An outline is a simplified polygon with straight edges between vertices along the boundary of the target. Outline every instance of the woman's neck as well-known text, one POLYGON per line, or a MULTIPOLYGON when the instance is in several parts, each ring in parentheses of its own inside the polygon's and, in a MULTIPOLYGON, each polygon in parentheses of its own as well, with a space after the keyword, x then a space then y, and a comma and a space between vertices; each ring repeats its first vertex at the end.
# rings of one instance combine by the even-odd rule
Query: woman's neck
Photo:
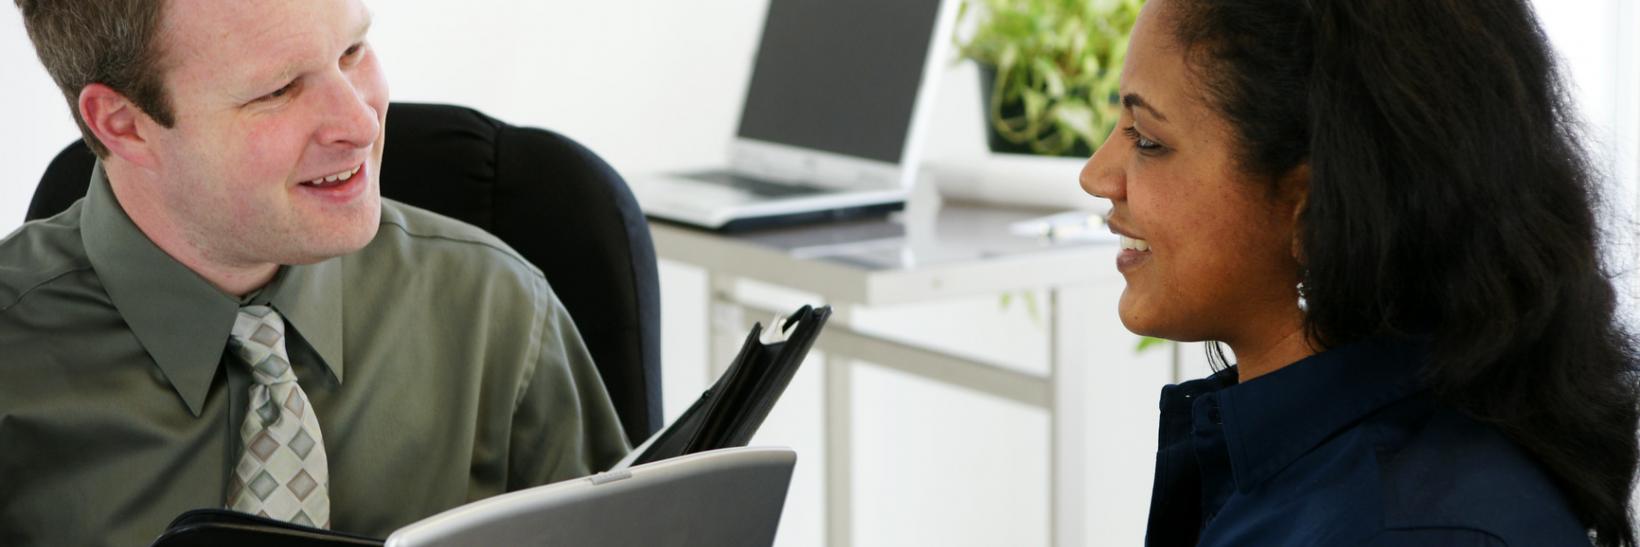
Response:
POLYGON ((1287 366, 1312 355, 1320 351, 1311 345, 1301 323, 1297 326, 1279 331, 1273 336, 1262 337, 1261 341, 1253 342, 1231 343, 1231 348, 1237 361, 1238 382, 1245 382, 1287 366))

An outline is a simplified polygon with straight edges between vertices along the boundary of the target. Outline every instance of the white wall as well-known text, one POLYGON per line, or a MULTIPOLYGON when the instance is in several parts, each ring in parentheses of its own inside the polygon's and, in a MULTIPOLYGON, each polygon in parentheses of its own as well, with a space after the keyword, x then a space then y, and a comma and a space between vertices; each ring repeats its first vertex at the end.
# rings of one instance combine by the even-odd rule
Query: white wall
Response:
MULTIPOLYGON (((457 9, 450 2, 395 0, 372 3, 378 19, 373 38, 387 68, 395 100, 449 102, 473 106, 510 122, 551 128, 580 139, 626 174, 705 165, 725 156, 767 0, 606 0, 598 3, 555 0, 482 0, 457 9)), ((856 520, 860 545, 1041 545, 1044 484, 1039 480, 1013 480, 995 450, 1015 447, 1018 477, 1039 477, 1046 464, 1044 419, 1038 413, 870 369, 855 376, 860 397, 856 520), (895 455, 988 471, 955 484, 927 476, 901 477, 895 455), (994 443, 970 446, 950 441, 966 432, 994 443), (958 409, 942 415, 925 412, 929 407, 958 409)), ((1611 173, 1615 195, 1633 197, 1640 163, 1635 136, 1640 130, 1640 88, 1634 32, 1640 25, 1635 3, 1627 0, 1539 0, 1542 19, 1577 79, 1579 100, 1598 138, 1594 146, 1611 173)), ((39 174, 53 154, 77 135, 62 99, 33 56, 15 9, 4 8, 0 20, 0 234, 17 227, 39 174)), ((962 351, 1033 369, 1045 362, 1035 321, 1019 305, 1003 310, 995 297, 884 310, 860 318, 890 330, 897 322, 923 325, 904 337, 959 345, 962 351), (957 325, 950 317, 979 318, 979 324, 957 325), (993 332, 990 340, 963 332, 993 332)), ((763 440, 790 443, 804 454, 782 531, 781 545, 817 545, 820 532, 817 367, 809 367, 772 417, 763 440)), ((668 412, 675 415, 703 385, 705 349, 704 279, 696 269, 663 263, 668 412)), ((1142 529, 1145 500, 1136 498, 1104 507, 1124 511, 1126 526, 1100 526, 1092 544, 1134 544, 1142 529)), ((972 125, 957 105, 946 109, 946 131, 935 131, 932 146, 950 151, 977 147, 972 125)), ((1147 458, 1153 446, 1102 446, 1095 440, 1088 450, 1133 451, 1147 458)), ((1136 420, 1152 419, 1154 392, 1132 410, 1136 420)), ((1102 356, 1130 360, 1131 345, 1101 348, 1102 356)), ((1201 371, 1200 348, 1185 349, 1188 371, 1201 371)), ((1146 468, 1128 470, 1142 495, 1149 480, 1146 468)), ((974 85, 960 70, 948 87, 974 85)), ((1152 353, 1143 366, 1163 366, 1152 353)))
POLYGON ((35 185, 52 157, 78 135, 65 101, 40 64, 22 26, 21 17, 11 4, 0 9, 0 233, 9 233, 21 223, 35 185))
POLYGON ((1586 144, 1606 176, 1609 207, 1608 235, 1612 245, 1609 255, 1614 267, 1627 281, 1626 307, 1631 324, 1640 325, 1640 223, 1640 35, 1640 3, 1629 0, 1535 0, 1535 6, 1545 29, 1552 39, 1573 82, 1575 99, 1583 117, 1587 134, 1586 144))

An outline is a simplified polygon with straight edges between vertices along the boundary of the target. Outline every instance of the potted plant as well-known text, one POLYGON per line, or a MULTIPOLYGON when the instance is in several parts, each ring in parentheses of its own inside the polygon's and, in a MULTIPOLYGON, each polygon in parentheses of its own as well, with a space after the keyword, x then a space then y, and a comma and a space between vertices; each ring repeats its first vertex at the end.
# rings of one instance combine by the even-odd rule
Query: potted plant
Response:
POLYGON ((978 17, 970 37, 956 40, 961 56, 980 64, 982 98, 989 129, 989 143, 991 151, 1088 158, 1111 130, 1120 113, 1116 98, 1120 70, 1127 48, 1127 38, 1144 0, 964 0, 958 18, 978 17))

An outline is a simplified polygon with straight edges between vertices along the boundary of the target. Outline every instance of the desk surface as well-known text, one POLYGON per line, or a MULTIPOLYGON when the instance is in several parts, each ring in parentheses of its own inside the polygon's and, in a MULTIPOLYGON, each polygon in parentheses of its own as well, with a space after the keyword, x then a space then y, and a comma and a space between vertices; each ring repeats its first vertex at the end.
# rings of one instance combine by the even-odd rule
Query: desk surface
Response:
POLYGON ((704 267, 718 274, 776 284, 818 294, 831 301, 871 306, 985 294, 1030 288, 1088 284, 1114 280, 1118 275, 1114 263, 1117 239, 1102 229, 1055 240, 1044 235, 1016 235, 1021 223, 1045 217, 1045 211, 947 202, 920 209, 915 207, 885 219, 830 223, 725 235, 657 221, 650 224, 659 257, 704 267))

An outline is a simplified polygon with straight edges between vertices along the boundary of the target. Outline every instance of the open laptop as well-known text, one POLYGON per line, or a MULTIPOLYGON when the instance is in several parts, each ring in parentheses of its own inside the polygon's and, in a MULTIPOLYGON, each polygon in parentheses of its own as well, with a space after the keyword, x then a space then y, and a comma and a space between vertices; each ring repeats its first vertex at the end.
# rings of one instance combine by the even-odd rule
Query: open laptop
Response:
POLYGON ((942 73, 958 0, 771 0, 728 166, 710 171, 633 178, 628 181, 647 216, 701 227, 728 231, 901 209, 915 179, 923 130, 934 101, 934 81, 942 73))
POLYGON ((446 511, 397 530, 386 540, 385 547, 420 547, 486 545, 529 546, 676 546, 768 547, 773 543, 797 456, 791 449, 754 447, 707 451, 491 497, 446 511))

